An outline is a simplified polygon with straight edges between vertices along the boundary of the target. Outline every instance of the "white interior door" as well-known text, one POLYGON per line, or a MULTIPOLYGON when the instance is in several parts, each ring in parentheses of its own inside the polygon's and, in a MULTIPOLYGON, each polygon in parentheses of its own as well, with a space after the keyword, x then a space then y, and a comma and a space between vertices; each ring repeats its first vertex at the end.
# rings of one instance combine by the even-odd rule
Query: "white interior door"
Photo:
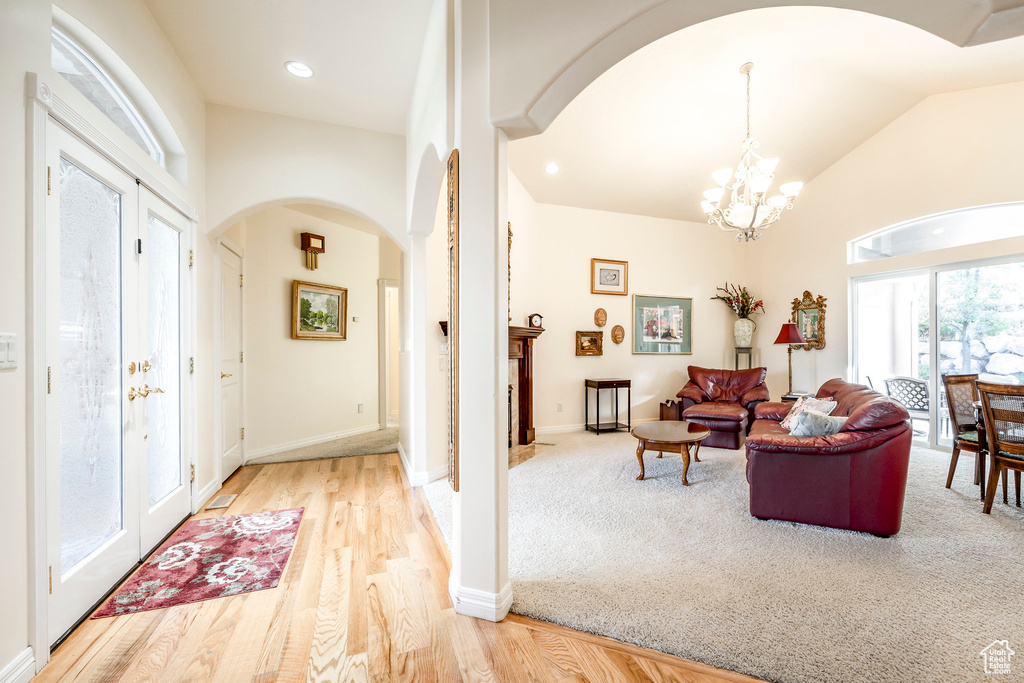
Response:
POLYGON ((221 242, 218 249, 220 262, 220 366, 221 436, 221 482, 225 480, 243 463, 242 428, 242 385, 241 381, 242 343, 242 258, 221 242))
POLYGON ((140 559, 139 474, 142 414, 140 402, 129 397, 135 378, 128 373, 129 359, 139 356, 134 313, 138 309, 137 182, 52 121, 47 130, 47 160, 51 190, 47 200, 46 268, 48 393, 46 405, 47 537, 50 589, 47 632, 52 643, 74 625, 140 559))
POLYGON ((140 340, 139 371, 136 382, 141 385, 142 438, 141 485, 139 490, 141 516, 141 546, 144 555, 190 513, 191 503, 190 473, 186 457, 184 421, 188 366, 183 319, 188 263, 187 235, 188 221, 145 188, 139 187, 139 230, 141 237, 139 304, 140 340))

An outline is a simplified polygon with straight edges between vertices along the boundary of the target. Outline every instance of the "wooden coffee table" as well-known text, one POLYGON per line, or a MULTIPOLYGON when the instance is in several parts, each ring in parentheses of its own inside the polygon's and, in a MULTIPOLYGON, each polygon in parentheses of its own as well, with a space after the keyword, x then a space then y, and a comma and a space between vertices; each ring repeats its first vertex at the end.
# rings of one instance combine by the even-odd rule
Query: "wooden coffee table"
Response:
POLYGON ((684 421, 659 421, 646 423, 634 428, 630 433, 639 440, 636 454, 640 467, 640 473, 636 480, 644 480, 644 469, 643 454, 648 448, 658 451, 658 458, 662 457, 662 452, 680 453, 682 457, 682 484, 688 486, 687 475, 691 454, 690 449, 693 445, 693 457, 696 462, 700 462, 698 455, 701 441, 712 434, 709 429, 701 425, 684 421))

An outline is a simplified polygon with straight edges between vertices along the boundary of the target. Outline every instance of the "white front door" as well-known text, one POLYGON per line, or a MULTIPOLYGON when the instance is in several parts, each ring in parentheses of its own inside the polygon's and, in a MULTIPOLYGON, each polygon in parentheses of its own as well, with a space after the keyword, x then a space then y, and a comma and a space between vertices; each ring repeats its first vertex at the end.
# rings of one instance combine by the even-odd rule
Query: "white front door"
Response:
POLYGON ((46 493, 49 578, 48 635, 51 643, 60 638, 187 514, 191 503, 182 437, 183 389, 181 294, 186 263, 181 259, 183 220, 141 191, 135 180, 52 120, 47 126, 47 165, 51 176, 46 208, 46 357, 48 384, 46 403, 46 493), (146 254, 154 237, 159 243, 152 254, 146 254))
POLYGON ((184 400, 189 372, 181 314, 184 309, 182 281, 188 268, 187 220, 146 189, 139 187, 139 232, 141 239, 139 298, 140 347, 139 374, 136 384, 141 384, 143 424, 140 499, 141 523, 141 547, 144 554, 156 546, 171 529, 191 513, 191 479, 184 446, 184 400))
POLYGON ((221 243, 218 248, 220 263, 220 350, 221 452, 221 482, 225 481, 243 463, 242 438, 242 386, 241 382, 242 346, 242 257, 221 243))

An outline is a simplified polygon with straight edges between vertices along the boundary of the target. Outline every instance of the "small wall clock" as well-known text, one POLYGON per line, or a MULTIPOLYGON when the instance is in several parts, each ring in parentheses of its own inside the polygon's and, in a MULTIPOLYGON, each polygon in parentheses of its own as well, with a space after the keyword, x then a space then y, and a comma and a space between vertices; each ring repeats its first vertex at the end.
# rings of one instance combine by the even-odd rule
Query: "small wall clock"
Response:
POLYGON ((542 322, 543 318, 539 313, 535 313, 528 316, 528 326, 531 328, 542 328, 542 322))

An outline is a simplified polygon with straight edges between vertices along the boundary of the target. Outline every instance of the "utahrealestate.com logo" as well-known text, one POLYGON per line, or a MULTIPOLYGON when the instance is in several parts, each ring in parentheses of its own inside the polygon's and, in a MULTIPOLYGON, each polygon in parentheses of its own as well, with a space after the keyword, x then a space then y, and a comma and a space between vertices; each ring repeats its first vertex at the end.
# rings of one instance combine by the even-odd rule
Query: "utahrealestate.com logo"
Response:
POLYGON ((1015 655, 1014 651, 1010 648, 1007 640, 997 640, 981 651, 980 655, 984 660, 985 674, 1009 674, 1011 667, 1011 658, 1015 655))

